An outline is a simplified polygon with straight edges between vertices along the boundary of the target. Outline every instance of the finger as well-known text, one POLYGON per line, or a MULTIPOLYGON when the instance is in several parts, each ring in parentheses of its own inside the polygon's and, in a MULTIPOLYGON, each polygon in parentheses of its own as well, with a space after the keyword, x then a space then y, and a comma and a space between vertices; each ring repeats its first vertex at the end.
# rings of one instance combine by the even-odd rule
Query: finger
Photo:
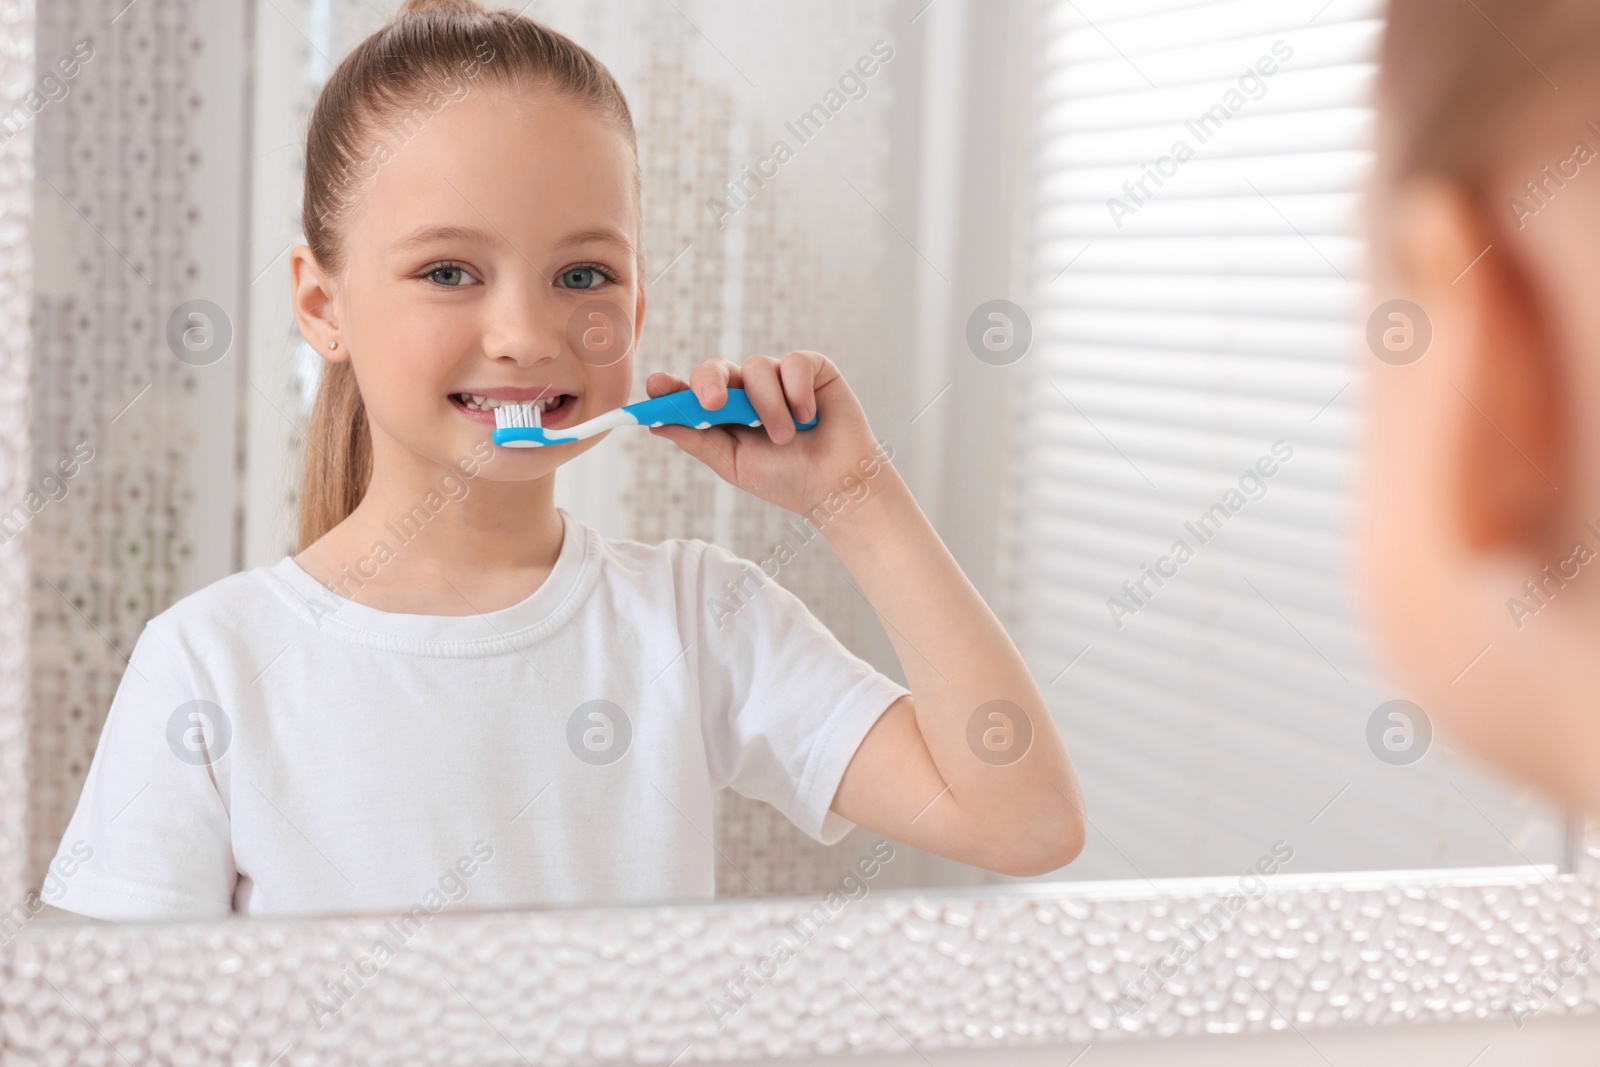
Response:
POLYGON ((712 469, 714 473, 728 481, 733 482, 733 439, 726 429, 714 426, 705 430, 674 424, 648 428, 651 434, 670 440, 682 450, 712 469))
POLYGON ((811 352, 793 351, 784 356, 779 362, 779 376, 790 411, 797 423, 809 422, 816 412, 815 378, 818 365, 811 352))
POLYGON ((771 439, 776 443, 784 443, 793 437, 796 431, 784 399, 783 388, 779 378, 777 361, 765 356, 751 356, 741 367, 746 394, 771 439))
POLYGON ((681 378, 668 372, 655 372, 646 379, 646 391, 648 396, 653 398, 667 393, 681 391, 689 388, 689 384, 681 378))
POLYGON ((709 410, 717 410, 726 401, 728 388, 740 386, 739 368, 726 359, 706 359, 691 372, 690 383, 698 401, 709 410))

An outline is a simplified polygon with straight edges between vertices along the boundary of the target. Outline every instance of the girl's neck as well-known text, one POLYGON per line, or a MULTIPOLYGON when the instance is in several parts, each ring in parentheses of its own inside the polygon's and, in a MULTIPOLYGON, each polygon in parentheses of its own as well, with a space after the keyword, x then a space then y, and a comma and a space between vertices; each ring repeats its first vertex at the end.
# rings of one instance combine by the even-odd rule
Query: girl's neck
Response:
POLYGON ((411 614, 466 615, 490 612, 514 605, 530 596, 547 578, 559 555, 564 538, 563 521, 553 502, 555 472, 534 481, 505 482, 463 477, 456 471, 417 459, 411 463, 375 453, 373 478, 359 506, 343 521, 295 558, 302 568, 338 594, 380 610, 411 614))

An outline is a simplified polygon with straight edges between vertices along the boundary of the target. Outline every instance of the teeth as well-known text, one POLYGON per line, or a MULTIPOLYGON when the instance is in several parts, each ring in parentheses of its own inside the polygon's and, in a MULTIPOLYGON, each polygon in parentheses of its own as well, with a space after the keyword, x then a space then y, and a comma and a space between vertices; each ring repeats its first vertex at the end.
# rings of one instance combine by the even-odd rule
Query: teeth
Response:
POLYGON ((537 404, 541 411, 547 411, 560 402, 560 394, 544 398, 538 401, 520 402, 463 393, 457 395, 461 397, 465 406, 473 409, 488 411, 503 407, 533 406, 537 404))

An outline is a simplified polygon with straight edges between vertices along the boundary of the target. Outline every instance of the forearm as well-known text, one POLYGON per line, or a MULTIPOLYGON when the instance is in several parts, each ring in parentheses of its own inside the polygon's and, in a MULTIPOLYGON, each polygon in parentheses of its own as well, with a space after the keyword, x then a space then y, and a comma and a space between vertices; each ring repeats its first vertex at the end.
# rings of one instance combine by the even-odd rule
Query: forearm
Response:
POLYGON ((931 782, 927 798, 913 798, 913 810, 951 805, 937 821, 965 839, 956 846, 981 855, 1055 857, 1075 855, 1082 842, 1082 802, 1073 768, 1043 698, 1014 643, 955 561, 895 469, 886 463, 867 482, 869 492, 822 528, 825 536, 883 622, 911 689, 917 726, 942 784, 931 782))

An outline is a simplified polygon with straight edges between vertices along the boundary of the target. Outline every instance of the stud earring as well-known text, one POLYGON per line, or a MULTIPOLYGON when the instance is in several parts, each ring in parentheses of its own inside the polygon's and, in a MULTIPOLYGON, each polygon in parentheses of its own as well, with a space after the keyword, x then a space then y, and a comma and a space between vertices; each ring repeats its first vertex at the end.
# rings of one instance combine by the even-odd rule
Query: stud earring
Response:
POLYGON ((328 346, 330 350, 337 349, 338 345, 338 340, 333 340, 329 342, 328 346))

